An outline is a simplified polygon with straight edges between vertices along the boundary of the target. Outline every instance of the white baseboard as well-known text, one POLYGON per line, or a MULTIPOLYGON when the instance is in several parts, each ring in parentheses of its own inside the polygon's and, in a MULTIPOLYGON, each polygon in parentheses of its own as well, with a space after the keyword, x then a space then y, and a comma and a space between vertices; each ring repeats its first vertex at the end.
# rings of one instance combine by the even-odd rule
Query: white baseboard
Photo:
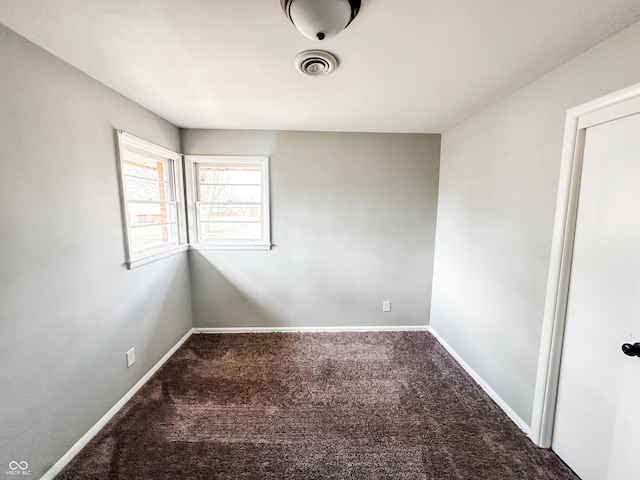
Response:
POLYGON ((287 332, 363 332, 386 331, 429 331, 428 325, 406 325, 404 326, 341 326, 319 327, 231 327, 209 328, 193 328, 193 333, 196 334, 200 333, 204 334, 227 333, 264 333, 287 332))
POLYGON ((521 430, 531 438, 531 427, 516 413, 511 408, 484 380, 481 376, 462 359, 453 349, 433 328, 429 327, 429 331, 436 339, 454 358, 476 382, 489 396, 508 416, 521 430))
POLYGON ((126 403, 177 350, 193 333, 192 328, 131 388, 98 422, 69 449, 41 478, 41 480, 52 480, 89 442, 126 403))

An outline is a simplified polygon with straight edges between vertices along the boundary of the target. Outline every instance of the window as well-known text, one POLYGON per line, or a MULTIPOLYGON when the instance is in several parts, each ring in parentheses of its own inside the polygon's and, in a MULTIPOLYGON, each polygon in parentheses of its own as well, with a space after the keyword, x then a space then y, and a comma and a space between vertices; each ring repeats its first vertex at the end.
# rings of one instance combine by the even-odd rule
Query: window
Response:
POLYGON ((189 211, 190 239, 197 247, 270 249, 269 195, 269 172, 268 157, 229 157, 207 156, 186 156, 188 181, 187 188, 189 211))
POLYGON ((118 131, 122 211, 127 250, 127 264, 130 269, 185 250, 191 245, 195 248, 270 249, 269 190, 269 159, 265 156, 256 157, 186 156, 186 183, 183 174, 181 155, 122 131, 118 131), (187 240, 187 218, 188 222, 189 244, 187 240))
POLYGON ((182 172, 181 155, 133 136, 125 132, 118 131, 122 203, 127 249, 127 265, 131 268, 182 251, 186 250, 186 233, 184 217, 184 203, 182 199, 182 172))

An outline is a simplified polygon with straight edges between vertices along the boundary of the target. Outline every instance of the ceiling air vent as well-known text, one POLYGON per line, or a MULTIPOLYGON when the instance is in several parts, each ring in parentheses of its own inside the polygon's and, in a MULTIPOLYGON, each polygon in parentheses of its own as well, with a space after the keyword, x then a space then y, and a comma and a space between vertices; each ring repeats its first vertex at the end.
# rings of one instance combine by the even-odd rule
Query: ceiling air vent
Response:
POLYGON ((337 69, 338 62, 335 56, 328 52, 319 50, 308 50, 297 55, 295 61, 296 68, 302 73, 309 76, 320 76, 330 74, 336 67, 337 69))

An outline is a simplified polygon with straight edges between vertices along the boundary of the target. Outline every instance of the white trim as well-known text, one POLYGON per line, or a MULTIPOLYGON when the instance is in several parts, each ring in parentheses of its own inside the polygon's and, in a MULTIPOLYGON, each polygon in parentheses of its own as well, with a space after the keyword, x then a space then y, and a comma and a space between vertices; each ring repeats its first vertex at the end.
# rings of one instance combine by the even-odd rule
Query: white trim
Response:
POLYGON ((179 160, 181 156, 180 154, 164 147, 140 138, 122 130, 117 130, 119 141, 125 144, 141 150, 146 153, 152 153, 162 158, 168 158, 174 160, 179 160))
POLYGON ((184 343, 194 333, 192 328, 130 389, 119 401, 64 454, 41 478, 41 480, 52 480, 92 439, 108 422, 138 391, 156 372, 184 343))
POLYGON ((126 262, 129 269, 137 268, 137 267, 151 263, 161 259, 181 253, 187 251, 190 247, 187 245, 179 245, 170 249, 166 249, 158 252, 149 254, 126 262))
POLYGON ((269 250, 272 248, 272 244, 239 244, 235 245, 211 244, 197 244, 195 245, 191 245, 189 249, 198 251, 205 250, 269 250))
POLYGON ((578 125, 578 129, 584 129, 607 122, 618 119, 638 113, 640 110, 640 97, 636 97, 604 107, 592 112, 580 115, 578 125))
POLYGON ((431 326, 428 330, 436 339, 448 352, 485 392, 507 415, 524 433, 531 437, 531 431, 529 426, 502 398, 498 393, 494 391, 484 379, 471 367, 457 353, 431 326))
POLYGON ((193 334, 217 334, 240 333, 277 333, 298 332, 302 333, 307 332, 365 332, 388 331, 429 331, 429 326, 425 325, 406 325, 402 326, 336 326, 314 327, 297 327, 293 326, 287 327, 235 327, 193 328, 193 334))
POLYGON ((589 126, 611 120, 613 115, 625 116, 630 114, 627 106, 617 104, 631 100, 633 105, 638 105, 636 97, 640 97, 640 83, 571 109, 567 111, 560 169, 560 174, 545 304, 531 425, 531 438, 539 446, 549 448, 551 444, 559 378, 567 299, 580 179, 585 130, 589 126))

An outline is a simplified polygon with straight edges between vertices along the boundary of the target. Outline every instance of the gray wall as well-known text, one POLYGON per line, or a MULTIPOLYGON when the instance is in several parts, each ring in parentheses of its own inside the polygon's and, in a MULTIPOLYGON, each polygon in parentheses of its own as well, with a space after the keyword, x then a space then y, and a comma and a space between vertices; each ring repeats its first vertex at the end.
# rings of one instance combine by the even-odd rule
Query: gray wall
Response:
POLYGON ((191 328, 190 293, 187 254, 181 254, 128 272, 126 268, 118 190, 114 128, 120 128, 170 148, 179 149, 179 130, 0 25, 0 160, 2 164, 0 190, 0 473, 7 469, 10 461, 27 461, 33 478, 39 478, 191 328), (138 361, 131 369, 126 369, 125 351, 135 346, 138 361))
POLYGON ((473 369, 500 395, 525 422, 530 423, 541 332, 565 115, 567 109, 625 87, 640 81, 640 24, 636 24, 443 134, 431 318, 432 326, 473 369))
POLYGON ((427 325, 429 317, 440 139, 439 135, 364 134, 296 132, 186 130, 182 133, 184 154, 270 155, 272 239, 275 246, 271 251, 193 251, 189 253, 191 269, 193 318, 195 327, 370 326, 427 325), (382 300, 392 300, 392 313, 382 313, 382 300))

